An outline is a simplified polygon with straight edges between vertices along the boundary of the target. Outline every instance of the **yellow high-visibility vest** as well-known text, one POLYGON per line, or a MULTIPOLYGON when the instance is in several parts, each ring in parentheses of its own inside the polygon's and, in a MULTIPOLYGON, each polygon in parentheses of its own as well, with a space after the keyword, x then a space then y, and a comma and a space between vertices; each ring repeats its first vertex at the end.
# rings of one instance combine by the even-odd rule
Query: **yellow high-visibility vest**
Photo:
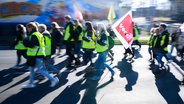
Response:
POLYGON ((135 37, 133 37, 133 40, 138 40, 139 36, 139 33, 137 28, 133 27, 135 33, 135 37))
MULTIPOLYGON (((17 45, 15 47, 16 50, 25 50, 28 49, 24 46, 23 41, 21 41, 19 40, 17 45)), ((23 35, 23 34, 22 33, 22 35, 23 35)))
POLYGON ((30 38, 34 35, 36 36, 39 42, 39 46, 36 46, 32 48, 28 48, 27 51, 27 56, 41 56, 45 55, 45 49, 44 38, 42 34, 38 32, 34 32, 34 33, 33 32, 29 38, 30 41, 32 39, 30 38))
MULTIPOLYGON (((107 50, 108 50, 109 45, 109 41, 107 36, 106 42, 107 40, 107 44, 105 46, 99 45, 101 44, 96 43, 96 51, 99 52, 103 52, 107 50)), ((98 39, 99 41, 101 38, 101 36, 99 36, 98 39)))
MULTIPOLYGON (((95 40, 94 42, 95 35, 93 31, 92 35, 91 39, 92 38, 90 42, 88 42, 84 40, 82 40, 82 48, 87 49, 95 49, 95 40)), ((87 31, 84 35, 84 37, 88 38, 87 37, 87 35, 88 33, 87 31)))
POLYGON ((84 35, 84 30, 81 24, 77 25, 80 26, 82 30, 82 31, 79 36, 78 40, 81 41, 82 41, 83 33, 84 35))
MULTIPOLYGON (((69 24, 66 28, 64 36, 64 41, 68 41, 69 38, 71 34, 70 33, 70 28, 71 28, 69 24)), ((74 41, 74 39, 71 39, 71 41, 74 41)))
POLYGON ((45 42, 45 52, 46 56, 52 55, 51 54, 51 40, 48 36, 44 36, 45 42))
MULTIPOLYGON (((160 46, 163 46, 165 41, 164 41, 166 37, 166 35, 163 35, 160 43, 160 46)), ((168 48, 166 47, 164 47, 164 51, 168 51, 168 48)))

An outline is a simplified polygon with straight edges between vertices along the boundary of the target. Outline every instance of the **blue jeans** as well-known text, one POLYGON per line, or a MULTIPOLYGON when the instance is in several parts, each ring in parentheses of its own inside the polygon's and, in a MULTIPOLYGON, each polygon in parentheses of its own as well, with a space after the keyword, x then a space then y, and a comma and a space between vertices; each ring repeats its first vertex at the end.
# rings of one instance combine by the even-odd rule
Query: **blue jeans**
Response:
POLYGON ((107 64, 105 63, 106 61, 106 56, 108 53, 108 51, 104 51, 106 52, 98 53, 98 57, 96 63, 96 76, 100 77, 99 76, 101 75, 101 71, 104 67, 109 68, 107 69, 111 72, 113 72, 112 68, 107 64))
POLYGON ((77 54, 77 58, 80 58, 81 54, 82 54, 81 49, 82 44, 80 42, 76 42, 78 43, 75 43, 75 54, 77 54))
POLYGON ((83 60, 85 63, 86 64, 90 61, 92 63, 93 63, 92 59, 93 55, 93 51, 91 50, 85 49, 84 52, 83 56, 83 60))
POLYGON ((52 69, 52 72, 53 70, 56 74, 57 73, 60 71, 52 64, 54 64, 54 60, 50 57, 52 56, 46 56, 45 61, 44 59, 44 63, 47 70, 48 67, 48 69, 52 69))
POLYGON ((35 69, 37 69, 40 74, 46 77, 51 81, 52 80, 54 80, 54 77, 49 74, 47 70, 44 69, 43 64, 43 59, 41 58, 36 58, 36 66, 35 67, 37 68, 35 68, 31 66, 28 67, 30 68, 28 68, 30 72, 29 81, 29 83, 33 83, 34 81, 35 73, 35 69))
POLYGON ((157 60, 158 62, 162 67, 164 64, 163 60, 162 62, 162 57, 166 55, 162 53, 158 53, 157 56, 157 60))

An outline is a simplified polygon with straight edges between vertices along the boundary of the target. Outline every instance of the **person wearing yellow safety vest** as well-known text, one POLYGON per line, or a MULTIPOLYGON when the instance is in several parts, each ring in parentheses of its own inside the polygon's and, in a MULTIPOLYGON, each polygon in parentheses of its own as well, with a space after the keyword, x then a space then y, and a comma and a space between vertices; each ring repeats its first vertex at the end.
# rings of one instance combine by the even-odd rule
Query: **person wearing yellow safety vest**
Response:
POLYGON ((151 61, 151 64, 155 64, 155 61, 157 57, 156 54, 157 48, 161 47, 157 45, 158 46, 156 46, 159 36, 159 32, 160 32, 158 27, 153 29, 152 37, 150 41, 149 47, 151 48, 152 53, 150 54, 152 54, 151 58, 153 58, 149 61, 151 61))
POLYGON ((43 37, 44 37, 45 47, 45 55, 46 55, 44 59, 44 63, 46 67, 47 68, 52 69, 50 70, 55 71, 53 72, 59 74, 59 70, 53 65, 54 61, 51 57, 52 53, 51 55, 52 51, 51 53, 51 43, 52 45, 51 41, 52 37, 51 39, 51 34, 50 34, 48 30, 47 32, 47 26, 44 24, 39 24, 38 27, 39 32, 42 33, 43 37))
POLYGON ((26 27, 25 29, 24 25, 20 24, 19 23, 16 27, 17 34, 16 35, 15 41, 13 45, 14 48, 16 49, 17 59, 16 65, 13 67, 11 68, 15 69, 19 68, 19 66, 21 62, 21 57, 22 55, 25 59, 26 57, 27 48, 24 46, 23 41, 27 36, 26 31, 26 27))
POLYGON ((37 85, 34 84, 35 71, 38 70, 39 73, 45 77, 46 77, 50 80, 51 84, 50 87, 54 87, 59 81, 58 78, 54 78, 53 76, 49 74, 47 70, 44 69, 43 63, 43 59, 45 56, 45 48, 44 39, 43 35, 39 32, 38 33, 38 28, 36 24, 33 22, 29 22, 26 26, 28 32, 28 36, 27 40, 24 40, 23 43, 27 48, 28 46, 27 51, 27 62, 28 68, 30 72, 29 79, 29 83, 26 85, 22 87, 25 88, 33 88, 37 85))
POLYGON ((103 68, 106 67, 107 67, 109 71, 110 71, 112 76, 110 77, 113 78, 114 74, 114 72, 111 67, 107 64, 106 63, 106 57, 108 53, 109 49, 107 48, 109 48, 109 44, 108 37, 109 35, 104 24, 103 23, 99 23, 98 25, 97 23, 97 32, 99 33, 97 38, 96 49, 95 47, 97 54, 98 52, 98 57, 96 61, 96 71, 95 75, 90 79, 95 80, 96 80, 100 79, 101 73, 103 68))
POLYGON ((88 20, 85 24, 86 29, 85 30, 84 34, 82 38, 82 48, 84 52, 83 57, 83 64, 86 65, 87 65, 90 60, 91 63, 91 67, 93 65, 92 56, 93 56, 93 52, 95 49, 95 31, 93 27, 91 22, 89 21, 88 20))
POLYGON ((68 63, 66 67, 69 68, 71 67, 73 60, 75 60, 75 65, 80 65, 80 63, 79 59, 76 58, 74 54, 75 45, 75 41, 76 37, 75 39, 74 28, 73 23, 71 21, 71 17, 70 15, 66 15, 64 19, 66 23, 64 34, 64 43, 66 46, 66 53, 69 57, 68 63))
POLYGON ((169 34, 167 30, 166 29, 166 25, 164 24, 160 24, 159 27, 159 35, 158 39, 154 40, 157 42, 153 43, 156 45, 154 45, 156 49, 156 53, 157 57, 156 57, 159 64, 159 66, 161 69, 166 68, 164 66, 164 62, 162 60, 163 55, 167 60, 168 62, 169 58, 166 54, 168 53, 168 48, 167 47, 169 43, 169 34))
POLYGON ((77 58, 80 58, 82 53, 81 51, 82 43, 82 37, 84 33, 84 29, 82 25, 77 18, 76 20, 75 18, 74 23, 74 27, 75 41, 75 54, 77 54, 77 58))
POLYGON ((155 31, 158 31, 158 26, 160 25, 154 24, 150 31, 150 36, 148 42, 147 42, 149 47, 148 48, 148 53, 150 54, 150 58, 149 61, 152 62, 153 62, 156 57, 156 56, 153 52, 153 43, 155 36, 159 35, 157 34, 159 33, 155 31))
POLYGON ((137 25, 134 24, 134 21, 133 23, 133 41, 132 45, 138 45, 139 47, 139 51, 141 49, 141 45, 139 41, 139 30, 137 26, 137 25))

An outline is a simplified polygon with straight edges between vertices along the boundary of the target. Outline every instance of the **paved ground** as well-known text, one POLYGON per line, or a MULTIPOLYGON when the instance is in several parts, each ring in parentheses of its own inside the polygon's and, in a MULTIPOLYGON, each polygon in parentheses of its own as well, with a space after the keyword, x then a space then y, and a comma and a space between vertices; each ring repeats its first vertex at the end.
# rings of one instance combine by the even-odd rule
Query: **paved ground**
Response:
POLYGON ((61 104, 184 104, 184 87, 178 82, 183 79, 184 71, 184 62, 180 62, 178 58, 177 58, 167 66, 167 70, 159 71, 158 70, 157 66, 150 65, 149 59, 149 55, 147 51, 147 46, 143 44, 141 51, 137 53, 135 58, 133 62, 127 62, 127 60, 123 58, 123 53, 124 51, 122 45, 118 45, 113 48, 114 54, 114 62, 110 65, 114 68, 115 74, 114 78, 112 80, 110 72, 106 69, 103 73, 102 78, 98 81, 94 81, 90 80, 92 74, 84 74, 84 70, 85 70, 87 66, 78 67, 76 70, 70 69, 65 68, 67 55, 64 55, 65 51, 63 49, 61 55, 54 57, 56 67, 61 71, 60 81, 58 85, 53 88, 49 88, 50 82, 46 80, 40 80, 37 76, 35 82, 37 83, 37 87, 33 89, 21 89, 22 85, 27 84, 28 80, 29 73, 24 69, 13 69, 9 68, 15 64, 16 60, 15 50, 0 50, 0 103, 3 104, 61 104))

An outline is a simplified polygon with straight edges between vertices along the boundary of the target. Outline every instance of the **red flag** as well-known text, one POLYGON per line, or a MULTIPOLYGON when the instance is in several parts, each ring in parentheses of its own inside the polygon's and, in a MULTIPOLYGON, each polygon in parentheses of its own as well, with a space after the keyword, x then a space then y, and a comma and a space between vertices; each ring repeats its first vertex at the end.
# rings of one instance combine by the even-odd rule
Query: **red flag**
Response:
POLYGON ((124 46, 126 48, 127 48, 132 44, 133 38, 133 29, 132 18, 132 14, 130 10, 129 12, 128 12, 122 17, 112 25, 112 28, 118 38, 124 46))

